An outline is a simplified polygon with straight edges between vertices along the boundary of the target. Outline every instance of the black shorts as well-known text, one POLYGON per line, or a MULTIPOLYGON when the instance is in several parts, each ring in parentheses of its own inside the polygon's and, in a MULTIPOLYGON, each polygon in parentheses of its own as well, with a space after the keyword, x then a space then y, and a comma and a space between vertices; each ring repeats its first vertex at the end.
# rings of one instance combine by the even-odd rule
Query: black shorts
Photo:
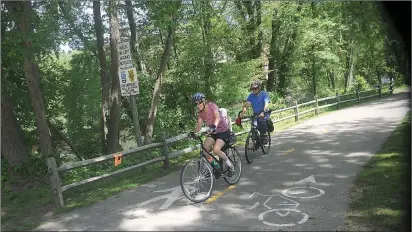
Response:
POLYGON ((228 130, 226 131, 215 134, 210 134, 210 137, 215 140, 216 143, 217 139, 220 139, 224 141, 225 143, 230 136, 230 131, 228 130))

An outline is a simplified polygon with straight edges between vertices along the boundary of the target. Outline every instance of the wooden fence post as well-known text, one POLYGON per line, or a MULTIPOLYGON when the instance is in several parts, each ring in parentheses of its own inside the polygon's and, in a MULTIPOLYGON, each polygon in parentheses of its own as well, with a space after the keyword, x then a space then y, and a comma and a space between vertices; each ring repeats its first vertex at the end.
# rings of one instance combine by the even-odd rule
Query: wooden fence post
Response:
POLYGON ((53 157, 48 157, 47 159, 48 173, 50 176, 51 185, 52 195, 57 206, 59 207, 63 207, 64 203, 62 193, 61 184, 57 168, 57 164, 55 158, 53 157))
POLYGON ((167 143, 167 139, 165 133, 163 133, 163 145, 162 152, 165 157, 164 164, 164 168, 168 169, 170 167, 169 156, 169 151, 167 143))
POLYGON ((295 101, 295 109, 294 107, 295 115, 295 122, 299 121, 298 104, 296 100, 295 101))
POLYGON ((316 95, 315 97, 315 107, 316 107, 315 111, 315 115, 318 115, 319 114, 318 105, 318 100, 316 95))
POLYGON ((360 101, 360 93, 359 88, 356 88, 356 93, 358 104, 360 101))
POLYGON ((336 92, 337 104, 338 102, 337 106, 337 109, 340 109, 340 99, 339 90, 337 90, 336 92))
POLYGON ((393 82, 393 78, 390 78, 390 82, 389 93, 392 94, 393 94, 393 89, 394 83, 393 82))

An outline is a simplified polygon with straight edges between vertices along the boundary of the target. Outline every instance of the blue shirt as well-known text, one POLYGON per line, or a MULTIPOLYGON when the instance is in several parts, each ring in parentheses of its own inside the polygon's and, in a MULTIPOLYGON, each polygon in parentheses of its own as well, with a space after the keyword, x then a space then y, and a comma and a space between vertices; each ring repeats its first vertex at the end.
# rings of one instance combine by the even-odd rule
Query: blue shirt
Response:
POLYGON ((265 103, 270 102, 270 98, 267 92, 263 91, 261 91, 258 96, 252 93, 248 96, 247 101, 251 102, 251 103, 253 110, 254 113, 258 113, 264 110, 265 103))

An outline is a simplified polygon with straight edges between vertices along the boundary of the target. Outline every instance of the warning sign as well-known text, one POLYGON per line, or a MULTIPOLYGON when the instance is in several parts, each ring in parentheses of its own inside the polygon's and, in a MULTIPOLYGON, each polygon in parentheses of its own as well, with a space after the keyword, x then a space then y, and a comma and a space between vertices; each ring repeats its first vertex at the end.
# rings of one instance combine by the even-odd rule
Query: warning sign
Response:
POLYGON ((137 76, 136 67, 132 67, 128 69, 119 69, 119 78, 122 96, 136 95, 139 94, 139 89, 137 76))
POLYGON ((129 41, 125 41, 125 42, 118 43, 118 55, 119 65, 119 69, 125 69, 133 67, 133 65, 130 47, 130 43, 129 41))

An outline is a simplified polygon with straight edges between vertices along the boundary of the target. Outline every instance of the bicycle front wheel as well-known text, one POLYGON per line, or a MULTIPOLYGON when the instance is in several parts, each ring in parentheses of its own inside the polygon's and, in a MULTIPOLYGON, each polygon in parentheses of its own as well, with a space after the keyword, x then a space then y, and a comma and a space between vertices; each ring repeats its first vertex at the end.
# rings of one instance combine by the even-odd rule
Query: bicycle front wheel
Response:
POLYGON ((271 139, 270 134, 268 131, 266 134, 267 138, 267 142, 266 144, 262 144, 261 146, 263 154, 264 153, 265 154, 269 153, 271 146, 271 139))
POLYGON ((192 160, 187 163, 182 169, 180 177, 180 182, 182 191, 187 198, 192 201, 197 203, 202 202, 206 200, 211 196, 214 180, 213 172, 209 164, 202 159, 198 159, 196 160, 192 160))
POLYGON ((252 135, 250 132, 246 140, 245 147, 245 157, 248 164, 252 163, 255 157, 256 149, 255 141, 253 140, 252 135))

